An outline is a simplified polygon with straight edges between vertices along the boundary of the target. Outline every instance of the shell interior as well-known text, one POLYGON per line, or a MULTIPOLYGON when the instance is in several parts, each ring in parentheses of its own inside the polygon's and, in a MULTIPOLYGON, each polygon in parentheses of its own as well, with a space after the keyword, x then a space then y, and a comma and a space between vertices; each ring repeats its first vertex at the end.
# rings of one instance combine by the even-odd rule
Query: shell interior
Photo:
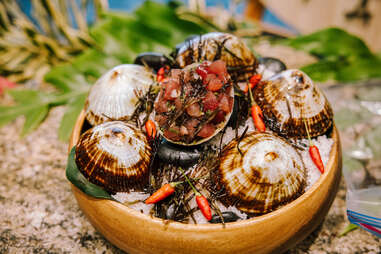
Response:
POLYGON ((149 165, 151 158, 151 149, 144 134, 133 126, 123 122, 117 121, 112 121, 98 125, 87 131, 81 136, 76 148, 76 162, 81 172, 92 182, 99 185, 112 192, 123 191, 128 191, 132 189, 141 189, 144 184, 148 181, 148 175, 149 165))
POLYGON ((320 90, 305 73, 299 70, 290 69, 282 72, 274 76, 268 80, 257 85, 254 92, 254 99, 262 109, 266 124, 269 128, 279 134, 288 138, 294 137, 299 138, 306 138, 307 134, 304 122, 305 120, 312 138, 324 134, 332 125, 333 114, 330 104, 324 95, 320 90))
POLYGON ((147 92, 150 86, 154 81, 154 75, 148 70, 142 66, 131 64, 124 64, 115 67, 102 76, 94 85, 91 89, 85 105, 86 118, 93 126, 109 120, 127 120, 132 116, 138 99, 136 92, 140 91, 144 94, 147 92))
POLYGON ((180 48, 176 58, 177 64, 182 68, 190 64, 207 60, 210 61, 214 61, 220 59, 224 61, 233 80, 238 81, 246 81, 254 74, 257 66, 257 60, 248 47, 236 36, 229 34, 217 32, 211 32, 213 33, 208 33, 201 36, 198 36, 187 42, 180 48))
POLYGON ((225 202, 236 204, 239 209, 246 212, 258 214, 266 213, 271 211, 282 205, 295 199, 303 193, 306 180, 306 174, 303 162, 297 151, 284 139, 269 133, 261 133, 255 132, 246 135, 239 143, 235 140, 228 144, 224 149, 222 153, 219 169, 220 180, 228 194, 225 202), (239 144, 239 151, 237 147, 239 144))

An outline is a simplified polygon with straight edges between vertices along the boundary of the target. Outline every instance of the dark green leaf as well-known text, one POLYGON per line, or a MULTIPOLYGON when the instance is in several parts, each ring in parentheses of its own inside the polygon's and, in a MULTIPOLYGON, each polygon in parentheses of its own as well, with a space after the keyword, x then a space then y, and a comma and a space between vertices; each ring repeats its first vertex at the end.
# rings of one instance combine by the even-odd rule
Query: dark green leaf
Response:
MULTIPOLYGON (((16 102, 19 102, 19 104, 15 106, 0 106, 0 126, 4 125, 22 115, 27 115, 37 110, 40 114, 41 107, 44 107, 44 102, 49 100, 50 96, 44 93, 33 90, 8 90, 7 92, 13 97, 16 102)), ((27 118, 25 124, 33 125, 32 123, 34 122, 31 115, 31 117, 27 118)), ((30 128, 25 128, 25 132, 30 128)))
POLYGON ((359 38, 355 36, 350 34, 343 30, 338 28, 328 28, 305 36, 301 36, 294 38, 286 40, 284 43, 294 48, 308 52, 313 55, 324 58, 331 57, 345 56, 350 58, 355 56, 368 57, 373 56, 369 49, 363 41, 359 38))
POLYGON ((109 193, 100 187, 88 181, 82 174, 79 170, 76 164, 75 159, 75 145, 71 150, 69 155, 68 158, 66 170, 66 176, 69 181, 83 192, 88 195, 95 198, 107 199, 114 200, 109 193))
POLYGON ((300 69, 302 70, 312 78, 313 80, 323 82, 328 80, 332 80, 336 79, 337 74, 340 64, 335 61, 323 60, 303 67, 300 69))
POLYGON ((339 69, 336 76, 336 80, 347 82, 361 80, 368 80, 374 78, 381 78, 381 59, 377 57, 373 56, 369 56, 367 57, 359 57, 353 58, 351 62, 340 68, 339 69))
POLYGON ((47 115, 49 111, 49 107, 48 105, 44 105, 33 109, 29 111, 25 114, 25 120, 22 132, 21 131, 21 136, 24 136, 32 131, 37 128, 38 125, 44 120, 47 115))
POLYGON ((11 89, 13 90, 8 90, 7 93, 10 94, 15 101, 15 102, 19 103, 23 103, 35 101, 39 98, 41 93, 39 91, 35 90, 24 90, 26 89, 21 90, 11 89))
POLYGON ((19 110, 20 106, 18 107, 12 107, 0 106, 0 127, 10 122, 15 119, 19 116, 26 112, 25 110, 19 110))
POLYGON ((296 49, 305 51, 317 57, 319 61, 301 68, 314 80, 318 81, 335 80, 343 82, 347 82, 381 77, 381 58, 371 52, 364 42, 361 39, 342 30, 337 28, 329 28, 309 35, 283 40, 283 43, 296 49))
POLYGON ((349 223, 351 224, 348 224, 346 228, 339 234, 340 237, 344 236, 350 232, 359 228, 359 226, 349 223))
POLYGON ((87 93, 86 93, 72 99, 69 103, 65 113, 61 121, 59 129, 58 134, 60 140, 65 141, 69 139, 71 133, 76 120, 78 116, 83 108, 87 95, 87 93))

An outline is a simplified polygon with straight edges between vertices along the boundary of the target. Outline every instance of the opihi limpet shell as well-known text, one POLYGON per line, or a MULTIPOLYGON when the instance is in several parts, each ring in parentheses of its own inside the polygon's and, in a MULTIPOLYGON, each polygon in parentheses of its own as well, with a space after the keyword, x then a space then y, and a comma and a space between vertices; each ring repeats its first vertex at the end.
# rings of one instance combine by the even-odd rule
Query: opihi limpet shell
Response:
POLYGON ((303 193, 306 181, 306 174, 303 162, 297 151, 284 139, 269 133, 263 133, 255 132, 246 135, 239 143, 239 151, 237 148, 237 140, 231 141, 223 150, 219 170, 220 184, 222 184, 228 195, 224 202, 235 204, 239 210, 251 213, 261 214, 269 212, 297 198, 303 193))
POLYGON ((179 49, 175 60, 179 67, 183 68, 188 65, 197 62, 201 62, 206 60, 211 61, 221 60, 225 62, 230 75, 234 81, 247 81, 251 76, 255 74, 258 63, 255 57, 248 47, 237 37, 230 34, 217 32, 214 32, 195 37, 187 42, 179 49))
POLYGON ((142 66, 131 64, 123 64, 115 67, 103 75, 92 87, 90 91, 84 107, 86 114, 86 118, 93 126, 109 120, 126 120, 130 118, 135 110, 135 106, 138 100, 136 94, 139 90, 144 94, 147 92, 150 86, 154 81, 154 74, 142 66))
POLYGON ((102 187, 111 192, 128 191, 132 189, 142 189, 143 185, 148 182, 148 173, 151 156, 151 149, 143 132, 131 125, 120 121, 111 121, 95 126, 82 134, 76 148, 76 162, 79 169, 82 173, 89 181, 102 187))
POLYGON ((289 138, 306 138, 307 134, 303 119, 304 118, 308 127, 310 135, 314 137, 324 134, 332 125, 333 119, 333 113, 329 102, 319 88, 315 86, 311 79, 303 72, 299 70, 291 69, 282 72, 272 77, 267 81, 259 83, 255 88, 253 95, 255 100, 262 110, 266 126, 280 135, 289 138))

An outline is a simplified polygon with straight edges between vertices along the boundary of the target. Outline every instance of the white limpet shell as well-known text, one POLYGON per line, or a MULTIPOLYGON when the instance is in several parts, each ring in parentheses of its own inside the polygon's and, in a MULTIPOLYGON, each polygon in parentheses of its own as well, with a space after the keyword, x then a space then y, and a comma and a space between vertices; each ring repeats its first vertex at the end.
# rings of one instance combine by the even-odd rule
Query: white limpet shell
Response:
POLYGON ((252 132, 248 134, 239 142, 235 140, 229 143, 223 150, 219 167, 219 175, 220 183, 225 189, 227 193, 227 197, 224 202, 236 205, 238 209, 250 213, 261 214, 269 212, 299 197, 304 191, 306 180, 306 171, 301 157, 297 151, 284 139, 269 133, 252 132))
POLYGON ((107 190, 113 192, 117 192, 135 190, 140 190, 148 181, 149 166, 151 158, 151 149, 143 132, 132 125, 119 121, 112 121, 103 123, 92 128, 83 133, 80 138, 76 147, 76 162, 79 169, 86 178, 93 183, 103 187, 107 190))
POLYGON ((255 88, 253 96, 255 100, 262 110, 266 126, 278 134, 287 138, 307 138, 307 134, 303 119, 305 120, 309 130, 310 135, 314 137, 322 135, 332 126, 333 120, 333 114, 331 106, 323 93, 304 72, 296 69, 290 69, 273 76, 267 81, 259 83, 255 88))
POLYGON ((149 89, 150 85, 154 83, 155 75, 148 69, 142 66, 133 64, 123 64, 115 67, 103 75, 93 86, 90 91, 84 107, 86 114, 86 118, 92 126, 97 125, 109 120, 127 120, 133 115, 138 98, 136 92, 141 91, 144 95, 149 89))

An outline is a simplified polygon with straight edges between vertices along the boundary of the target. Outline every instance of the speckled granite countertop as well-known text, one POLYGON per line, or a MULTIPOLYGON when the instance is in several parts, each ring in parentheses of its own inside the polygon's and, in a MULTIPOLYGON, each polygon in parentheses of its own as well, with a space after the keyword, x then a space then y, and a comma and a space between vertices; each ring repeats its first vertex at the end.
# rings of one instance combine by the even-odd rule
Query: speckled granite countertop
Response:
MULTIPOLYGON (((22 118, 0 129, 0 253, 124 253, 109 242, 93 228, 78 207, 65 176, 65 170, 67 155, 67 144, 58 141, 57 132, 60 120, 64 112, 62 106, 54 109, 44 123, 34 132, 25 138, 20 140, 19 135, 23 122, 22 118)), ((287 253, 343 253, 381 253, 381 239, 361 229, 351 232, 344 236, 339 237, 340 232, 347 226, 345 198, 346 192, 345 182, 342 180, 338 194, 329 212, 322 225, 303 241, 287 253)), ((327 94, 331 102, 342 95, 327 94)), ((346 137, 342 137, 344 145, 346 137)))

